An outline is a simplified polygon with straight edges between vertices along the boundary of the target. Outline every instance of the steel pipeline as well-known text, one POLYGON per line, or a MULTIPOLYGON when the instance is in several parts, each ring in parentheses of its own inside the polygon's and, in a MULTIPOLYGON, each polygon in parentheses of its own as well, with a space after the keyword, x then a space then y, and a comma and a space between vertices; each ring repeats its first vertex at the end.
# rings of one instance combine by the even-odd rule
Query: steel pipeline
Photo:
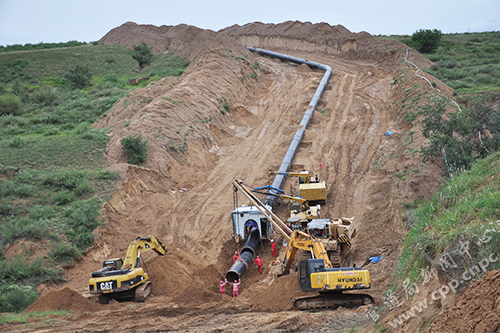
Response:
MULTIPOLYGON (((326 71, 314 95, 310 102, 300 123, 300 128, 295 134, 292 140, 271 186, 281 189, 285 179, 286 175, 280 173, 285 173, 287 172, 305 132, 315 109, 327 85, 332 72, 332 70, 329 66, 282 54, 267 50, 250 47, 247 48, 252 52, 256 52, 262 55, 270 56, 284 61, 288 61, 299 64, 305 64, 312 68, 323 70, 326 71)), ((264 204, 272 207, 277 199, 277 196, 267 195, 263 202, 264 204)), ((278 194, 276 190, 271 190, 274 194, 278 194)))
MULTIPOLYGON (((290 144, 288 149, 271 186, 276 188, 281 189, 286 176, 279 173, 284 173, 288 171, 290 165, 293 159, 318 102, 328 83, 332 70, 329 66, 266 50, 247 47, 252 52, 258 52, 259 54, 274 57, 284 61, 288 61, 299 64, 305 64, 312 68, 320 69, 326 71, 313 96, 307 109, 300 123, 300 128, 295 134, 290 144)), ((237 261, 232 266, 226 274, 226 280, 229 282, 240 281, 241 277, 246 271, 248 267, 252 264, 254 259, 256 248, 260 240, 260 232, 255 226, 251 231, 237 261)), ((263 203, 271 208, 275 202, 277 197, 272 195, 267 195, 263 203)), ((275 191, 277 195, 277 190, 270 190, 275 191)))
POLYGON ((226 280, 229 282, 240 281, 241 276, 245 273, 247 269, 253 262, 255 256, 255 252, 260 240, 260 233, 259 228, 255 227, 251 230, 243 248, 241 249, 239 258, 232 266, 226 274, 226 280))

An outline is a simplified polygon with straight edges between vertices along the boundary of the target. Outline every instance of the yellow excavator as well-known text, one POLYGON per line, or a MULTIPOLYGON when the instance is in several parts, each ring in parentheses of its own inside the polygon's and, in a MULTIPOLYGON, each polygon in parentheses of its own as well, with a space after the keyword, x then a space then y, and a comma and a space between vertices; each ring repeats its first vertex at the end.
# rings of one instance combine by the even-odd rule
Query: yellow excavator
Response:
POLYGON ((126 256, 124 261, 120 258, 107 259, 103 263, 103 268, 93 272, 89 284, 90 293, 98 296, 100 303, 106 304, 112 299, 140 302, 144 302, 151 292, 151 282, 147 273, 141 265, 141 251, 153 250, 160 255, 165 255, 167 251, 162 243, 155 236, 149 236, 145 238, 136 237, 130 244, 127 250, 126 256))
POLYGON ((365 305, 374 303, 374 299, 369 294, 361 294, 343 293, 344 291, 366 289, 371 287, 370 271, 355 267, 333 267, 322 241, 298 230, 294 230, 288 239, 288 243, 285 257, 282 268, 282 275, 288 274, 296 253, 298 249, 310 252, 312 259, 305 259, 300 261, 297 269, 299 272, 299 284, 303 292, 319 292, 319 295, 298 297, 293 300, 293 307, 300 310, 312 309, 331 308, 341 306, 348 307, 365 305))
POLYGON ((241 190, 260 211, 267 216, 269 222, 273 225, 274 229, 280 233, 288 243, 285 258, 283 262, 281 275, 288 274, 298 249, 310 252, 312 259, 305 259, 300 261, 297 267, 299 272, 299 284, 302 291, 307 292, 320 292, 312 296, 297 297, 293 301, 293 308, 301 310, 327 308, 332 308, 340 306, 348 307, 364 305, 374 303, 374 299, 369 294, 345 293, 343 292, 371 288, 370 274, 368 270, 364 270, 359 267, 334 267, 322 241, 307 233, 297 230, 292 231, 289 227, 253 194, 251 190, 240 180, 234 180, 233 185, 241 190))

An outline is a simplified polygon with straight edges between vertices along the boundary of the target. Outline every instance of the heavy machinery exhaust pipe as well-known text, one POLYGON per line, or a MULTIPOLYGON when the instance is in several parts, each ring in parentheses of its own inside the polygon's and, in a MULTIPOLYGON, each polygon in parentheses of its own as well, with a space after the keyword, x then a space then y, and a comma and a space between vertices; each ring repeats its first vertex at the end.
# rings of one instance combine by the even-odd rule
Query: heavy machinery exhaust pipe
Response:
POLYGON ((232 266, 226 274, 226 280, 231 283, 235 281, 240 281, 241 276, 245 273, 248 268, 253 262, 255 256, 256 250, 260 240, 260 233, 258 228, 254 227, 251 231, 243 248, 241 249, 239 258, 232 266))
MULTIPOLYGON (((292 140, 271 186, 276 188, 281 189, 285 179, 286 175, 280 173, 287 172, 305 132, 315 109, 327 85, 332 72, 332 70, 329 66, 282 54, 267 50, 250 47, 247 48, 252 52, 256 52, 262 55, 270 56, 285 61, 289 61, 298 64, 305 64, 314 69, 324 70, 326 72, 317 88, 315 93, 300 123, 300 128, 295 134, 292 140)), ((264 204, 273 207, 278 196, 267 195, 263 202, 264 204)), ((276 190, 271 190, 271 193, 278 194, 276 190)))

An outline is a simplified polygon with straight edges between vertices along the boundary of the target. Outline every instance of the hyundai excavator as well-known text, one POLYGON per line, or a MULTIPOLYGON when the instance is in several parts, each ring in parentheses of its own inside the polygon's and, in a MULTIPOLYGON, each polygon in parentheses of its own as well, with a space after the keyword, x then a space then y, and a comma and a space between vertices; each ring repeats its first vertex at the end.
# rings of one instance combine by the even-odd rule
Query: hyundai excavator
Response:
POLYGON ((165 255, 167 251, 162 243, 155 236, 149 236, 145 238, 136 237, 130 244, 127 250, 126 256, 124 261, 120 258, 108 259, 103 262, 103 268, 93 272, 89 284, 90 293, 99 296, 99 302, 106 304, 112 299, 140 302, 144 302, 151 292, 151 282, 147 273, 141 265, 141 251, 153 250, 160 255, 165 255))
POLYGON ((334 267, 322 241, 307 233, 297 230, 292 231, 289 227, 253 194, 251 190, 240 180, 236 180, 232 183, 244 193, 261 213, 266 215, 267 219, 288 243, 285 258, 282 265, 281 275, 288 274, 298 249, 310 252, 312 259, 305 259, 300 261, 297 267, 299 272, 299 284, 302 291, 307 292, 316 292, 320 293, 312 296, 297 297, 293 301, 293 308, 300 310, 330 308, 341 306, 348 307, 365 305, 374 303, 374 299, 369 294, 343 293, 347 291, 370 289, 371 283, 369 270, 364 270, 359 267, 334 267))
POLYGON ((299 284, 303 292, 319 292, 319 295, 298 297, 293 300, 293 307, 300 310, 327 308, 332 308, 340 306, 349 307, 365 305, 374 303, 374 299, 368 294, 364 294, 342 293, 345 291, 367 289, 371 288, 371 282, 369 270, 364 270, 359 267, 333 267, 322 241, 310 235, 295 229, 288 239, 288 244, 285 257, 282 268, 282 275, 288 274, 292 263, 296 253, 299 249, 310 252, 312 259, 305 259, 300 261, 298 266, 299 276, 299 284))

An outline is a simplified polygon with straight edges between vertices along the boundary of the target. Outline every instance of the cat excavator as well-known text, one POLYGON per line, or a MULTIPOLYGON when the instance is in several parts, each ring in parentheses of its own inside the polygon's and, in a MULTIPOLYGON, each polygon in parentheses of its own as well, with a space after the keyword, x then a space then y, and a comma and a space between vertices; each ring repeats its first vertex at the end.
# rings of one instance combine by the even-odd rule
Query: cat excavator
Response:
POLYGON ((103 263, 103 268, 93 272, 89 284, 90 293, 98 296, 100 303, 106 304, 112 299, 140 302, 144 302, 151 292, 151 282, 147 273, 141 265, 141 252, 152 250, 161 255, 165 255, 167 251, 162 243, 154 236, 149 236, 145 238, 136 237, 130 244, 127 250, 126 256, 124 261, 120 258, 107 259, 103 263))
POLYGON ((287 248, 280 275, 284 275, 289 273, 292 263, 298 250, 310 251, 311 259, 300 260, 297 267, 299 274, 299 284, 302 291, 307 292, 317 292, 317 295, 298 297, 293 300, 293 308, 300 310, 334 308, 339 306, 348 307, 365 305, 374 303, 374 299, 369 294, 349 293, 343 293, 347 291, 369 289, 371 285, 370 272, 359 267, 334 267, 322 241, 309 234, 299 230, 292 230, 264 204, 258 198, 240 179, 233 182, 235 187, 242 191, 261 212, 266 215, 268 220, 287 242, 287 248))

